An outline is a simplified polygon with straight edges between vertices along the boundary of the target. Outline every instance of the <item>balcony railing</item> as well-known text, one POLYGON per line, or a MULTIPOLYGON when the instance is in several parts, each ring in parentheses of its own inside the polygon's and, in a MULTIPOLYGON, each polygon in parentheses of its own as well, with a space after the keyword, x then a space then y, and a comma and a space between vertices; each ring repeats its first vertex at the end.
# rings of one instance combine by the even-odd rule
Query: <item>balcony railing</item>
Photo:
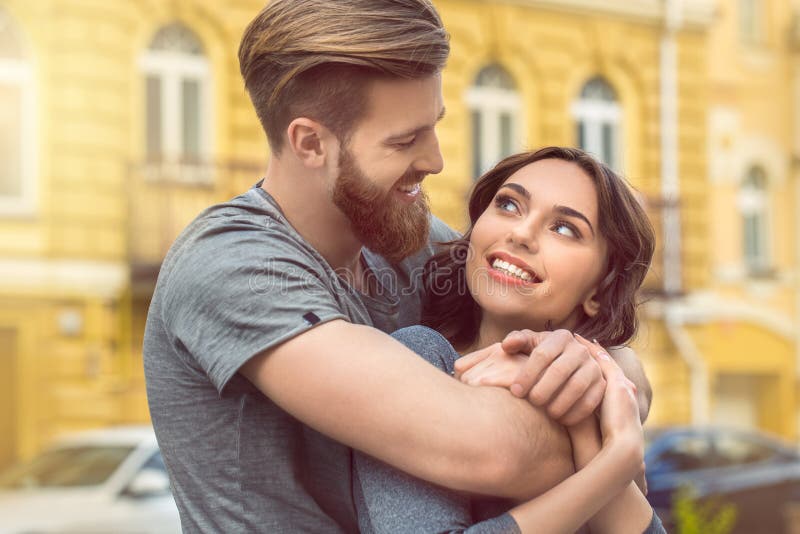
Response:
POLYGON ((244 192, 262 177, 266 165, 258 162, 235 161, 223 163, 169 162, 146 162, 129 166, 127 183, 129 216, 128 231, 128 257, 136 279, 136 272, 150 279, 149 273, 157 269, 174 240, 188 223, 207 207, 234 197, 244 192))

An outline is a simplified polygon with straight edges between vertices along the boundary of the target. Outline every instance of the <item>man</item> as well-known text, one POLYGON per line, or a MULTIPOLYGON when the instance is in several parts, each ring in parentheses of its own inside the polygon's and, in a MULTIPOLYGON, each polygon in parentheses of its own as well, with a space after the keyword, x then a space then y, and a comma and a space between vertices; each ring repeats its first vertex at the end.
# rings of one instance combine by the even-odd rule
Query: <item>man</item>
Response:
MULTIPOLYGON (((171 479, 185 532, 351 532, 357 529, 351 490, 351 447, 358 448, 411 474, 454 489, 512 497, 530 496, 549 487, 572 471, 569 443, 562 429, 525 401, 496 388, 470 388, 434 369, 384 333, 419 322, 422 295, 419 273, 435 242, 451 239, 454 234, 430 215, 419 183, 443 167, 434 127, 444 114, 440 76, 449 52, 448 38, 430 0, 274 0, 252 22, 243 36, 238 58, 245 84, 270 142, 272 157, 263 183, 231 202, 207 209, 180 235, 164 261, 148 317, 144 347, 148 395, 153 422, 171 479)), ((563 390, 573 397, 567 417, 582 417, 593 410, 605 384, 582 346, 563 332, 537 339, 536 356, 566 362, 563 390), (582 384, 569 382, 578 374, 582 384)), ((525 398, 535 377, 524 377, 517 395, 525 398)), ((524 336, 508 345, 532 350, 524 336)))

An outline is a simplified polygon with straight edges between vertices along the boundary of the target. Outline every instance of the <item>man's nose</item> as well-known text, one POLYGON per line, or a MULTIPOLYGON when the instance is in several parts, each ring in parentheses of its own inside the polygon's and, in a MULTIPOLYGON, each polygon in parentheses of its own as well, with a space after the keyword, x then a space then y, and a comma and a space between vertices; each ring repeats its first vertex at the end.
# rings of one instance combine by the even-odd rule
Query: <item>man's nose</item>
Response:
POLYGON ((437 174, 441 172, 443 168, 443 158, 440 150, 438 138, 435 133, 432 133, 429 140, 424 147, 424 151, 420 154, 415 166, 418 171, 428 174, 437 174))

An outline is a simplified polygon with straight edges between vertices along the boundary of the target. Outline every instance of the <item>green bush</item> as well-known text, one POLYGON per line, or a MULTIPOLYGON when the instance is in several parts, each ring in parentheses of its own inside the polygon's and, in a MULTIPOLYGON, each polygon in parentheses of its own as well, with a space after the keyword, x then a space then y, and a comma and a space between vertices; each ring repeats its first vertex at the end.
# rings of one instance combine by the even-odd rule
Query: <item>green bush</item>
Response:
POLYGON ((673 504, 672 515, 676 529, 676 534, 727 534, 731 532, 736 522, 737 511, 734 505, 715 500, 699 502, 696 497, 696 491, 690 486, 682 486, 673 497, 673 504))

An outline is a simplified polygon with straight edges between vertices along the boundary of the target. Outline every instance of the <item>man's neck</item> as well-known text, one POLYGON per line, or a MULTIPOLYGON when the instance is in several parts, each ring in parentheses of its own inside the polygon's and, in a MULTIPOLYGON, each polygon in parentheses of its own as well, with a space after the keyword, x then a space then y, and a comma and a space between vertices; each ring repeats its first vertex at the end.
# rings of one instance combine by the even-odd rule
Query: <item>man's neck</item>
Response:
POLYGON ((285 217, 298 233, 324 257, 331 267, 352 284, 360 273, 359 262, 362 245, 353 234, 349 220, 333 203, 322 174, 314 175, 301 166, 272 159, 270 163, 262 186, 275 200, 281 208, 285 217))

